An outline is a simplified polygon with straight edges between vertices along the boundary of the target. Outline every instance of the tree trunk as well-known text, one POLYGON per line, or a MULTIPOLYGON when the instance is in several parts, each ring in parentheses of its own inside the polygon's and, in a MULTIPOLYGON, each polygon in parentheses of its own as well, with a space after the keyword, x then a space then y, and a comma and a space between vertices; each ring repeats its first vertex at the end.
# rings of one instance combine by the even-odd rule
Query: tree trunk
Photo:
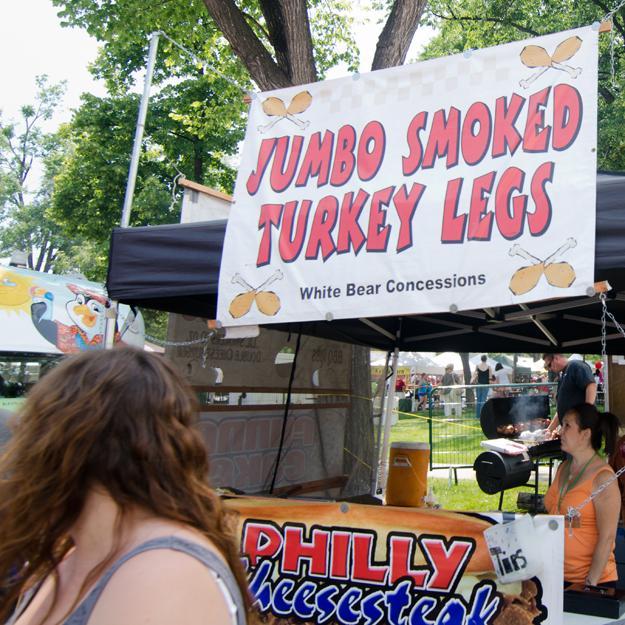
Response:
POLYGON ((312 41, 306 0, 261 0, 260 3, 267 26, 269 39, 274 49, 278 66, 287 76, 293 85, 309 83, 317 80, 312 41))
POLYGON ((372 70, 382 69, 403 64, 427 2, 423 0, 395 0, 387 21, 378 40, 372 66, 372 70))
POLYGON ((52 265, 56 257, 56 253, 54 250, 53 244, 50 244, 47 251, 45 263, 43 269, 45 273, 49 272, 52 268, 52 265))
POLYGON ((372 479, 371 467, 373 466, 374 436, 370 377, 370 349, 359 346, 353 346, 352 351, 351 386, 351 409, 346 423, 345 440, 345 447, 350 453, 344 453, 344 471, 349 477, 349 481, 343 491, 343 496, 353 496, 369 493, 372 479))
MULTIPOLYGON (((203 0, 205 7, 249 73, 252 79, 262 91, 315 82, 317 78, 306 0, 259 0, 268 31, 267 35, 275 53, 275 60, 248 24, 243 13, 233 0, 203 0)), ((404 61, 428 0, 395 0, 386 23, 379 37, 372 66, 373 70, 396 66, 404 61)))
POLYGON ((309 83, 317 81, 317 74, 315 66, 310 26, 308 16, 306 0, 282 0, 280 4, 283 12, 284 26, 287 50, 287 56, 289 63, 289 70, 288 74, 292 84, 296 85, 309 83))
POLYGON ((203 164, 202 151, 201 146, 199 142, 194 142, 194 158, 193 162, 194 174, 194 180, 200 184, 203 184, 203 164))
POLYGON ((208 12, 230 44, 233 50, 247 69, 253 79, 261 90, 267 90, 291 86, 289 78, 278 66, 246 21, 244 15, 232 0, 203 0, 208 12))
POLYGON ((48 243, 46 242, 39 248, 37 256, 37 260, 35 264, 34 260, 33 258, 34 270, 37 271, 41 271, 41 267, 42 267, 46 252, 47 251, 48 243))

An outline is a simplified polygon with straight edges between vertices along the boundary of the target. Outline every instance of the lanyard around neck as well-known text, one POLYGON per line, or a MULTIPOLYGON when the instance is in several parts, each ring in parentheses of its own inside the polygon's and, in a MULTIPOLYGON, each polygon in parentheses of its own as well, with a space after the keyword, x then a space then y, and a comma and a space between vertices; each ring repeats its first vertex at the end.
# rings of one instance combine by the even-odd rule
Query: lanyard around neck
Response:
POLYGON ((572 460, 569 460, 566 469, 566 474, 563 478, 560 488, 557 511, 560 512, 561 504, 564 498, 578 483, 586 470, 597 454, 595 452, 584 465, 578 473, 573 481, 569 484, 569 477, 572 464, 572 460))

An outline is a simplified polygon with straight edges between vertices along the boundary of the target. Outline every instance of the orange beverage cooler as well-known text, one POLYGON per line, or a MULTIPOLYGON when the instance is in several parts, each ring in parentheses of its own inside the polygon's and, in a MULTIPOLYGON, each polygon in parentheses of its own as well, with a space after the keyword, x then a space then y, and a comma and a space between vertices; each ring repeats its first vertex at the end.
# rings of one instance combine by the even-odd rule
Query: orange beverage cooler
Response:
POLYGON ((430 448, 428 443, 414 442, 395 442, 391 444, 387 485, 386 492, 386 504, 396 506, 419 507, 424 505, 424 498, 427 492, 427 475, 430 456, 430 448))

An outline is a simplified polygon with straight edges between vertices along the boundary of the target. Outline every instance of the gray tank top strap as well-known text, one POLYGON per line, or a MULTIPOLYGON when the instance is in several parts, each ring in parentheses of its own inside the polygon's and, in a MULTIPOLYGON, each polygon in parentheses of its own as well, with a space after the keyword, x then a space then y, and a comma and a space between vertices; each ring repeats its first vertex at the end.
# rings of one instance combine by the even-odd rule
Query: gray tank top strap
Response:
POLYGON ((233 575, 229 568, 214 552, 199 544, 173 536, 167 536, 146 541, 115 561, 101 577, 89 593, 72 614, 65 621, 64 625, 86 625, 93 610, 104 589, 113 575, 122 565, 135 556, 147 551, 159 549, 168 549, 178 551, 194 557, 201 562, 216 575, 217 579, 222 582, 231 598, 236 610, 236 619, 237 625, 243 625, 247 624, 245 607, 239 588, 233 575))

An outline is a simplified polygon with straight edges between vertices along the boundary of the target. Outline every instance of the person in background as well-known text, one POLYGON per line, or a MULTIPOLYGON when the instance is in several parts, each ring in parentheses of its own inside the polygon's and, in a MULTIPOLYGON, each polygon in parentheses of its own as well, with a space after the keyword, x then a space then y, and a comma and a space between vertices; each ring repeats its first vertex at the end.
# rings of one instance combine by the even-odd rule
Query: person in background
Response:
POLYGON ((565 544, 564 573, 565 583, 582 583, 587 585, 612 584, 618 579, 613 550, 620 510, 620 492, 611 466, 598 454, 605 440, 605 453, 610 457, 614 452, 619 426, 617 417, 611 413, 600 413, 592 404, 584 403, 568 409, 563 413, 561 436, 561 448, 570 456, 561 465, 545 497, 545 505, 549 514, 567 514, 568 510, 580 506, 592 495, 597 495, 579 510, 580 517, 574 522, 565 519, 566 525, 564 535, 565 544))
POLYGON ((69 357, 37 383, 19 412, 14 434, 0 463, 0 577, 9 581, 0 603, 0 622, 6 623, 15 601, 20 600, 10 621, 11 625, 129 625, 134 623, 201 625, 214 624, 245 625, 251 604, 236 543, 228 531, 220 499, 207 483, 208 459, 202 437, 195 428, 198 407, 191 388, 165 359, 127 346, 69 357), (10 575, 16 562, 24 562, 19 575, 10 575))
POLYGON ((595 369, 593 375, 594 380, 597 385, 598 389, 599 389, 602 384, 603 386, 603 381, 602 364, 604 364, 600 361, 595 362, 595 369))
POLYGON ((428 397, 432 387, 427 376, 425 372, 422 372, 418 384, 417 391, 417 395, 418 401, 417 406, 417 410, 423 410, 427 407, 428 401, 428 397))
POLYGON ((546 352, 543 356, 545 369, 559 375, 556 398, 556 412, 547 429, 548 436, 554 436, 560 424, 560 415, 564 415, 569 408, 583 403, 594 404, 596 399, 597 387, 590 368, 588 364, 580 360, 569 360, 562 354, 558 353, 552 354, 546 352))
POLYGON ((406 388, 406 384, 404 378, 398 376, 396 380, 395 387, 395 392, 399 392, 403 393, 404 392, 406 388))
POLYGON ((441 380, 441 386, 448 387, 441 390, 441 391, 444 402, 444 417, 455 416, 461 416, 461 389, 451 388, 452 387, 460 384, 460 379, 458 375, 453 372, 454 366, 451 362, 445 368, 445 372, 441 380))
MULTIPOLYGON (((502 364, 498 362, 495 366, 494 380, 494 384, 499 385, 503 385, 510 384, 510 379, 502 364)), ((505 397, 508 393, 509 389, 504 386, 498 386, 495 390, 497 396, 501 397, 505 397)))
POLYGON ((487 398, 489 390, 488 385, 493 374, 490 367, 487 362, 487 357, 485 354, 481 356, 480 361, 476 367, 472 378, 471 383, 480 385, 476 389, 476 417, 480 419, 481 410, 487 398))

